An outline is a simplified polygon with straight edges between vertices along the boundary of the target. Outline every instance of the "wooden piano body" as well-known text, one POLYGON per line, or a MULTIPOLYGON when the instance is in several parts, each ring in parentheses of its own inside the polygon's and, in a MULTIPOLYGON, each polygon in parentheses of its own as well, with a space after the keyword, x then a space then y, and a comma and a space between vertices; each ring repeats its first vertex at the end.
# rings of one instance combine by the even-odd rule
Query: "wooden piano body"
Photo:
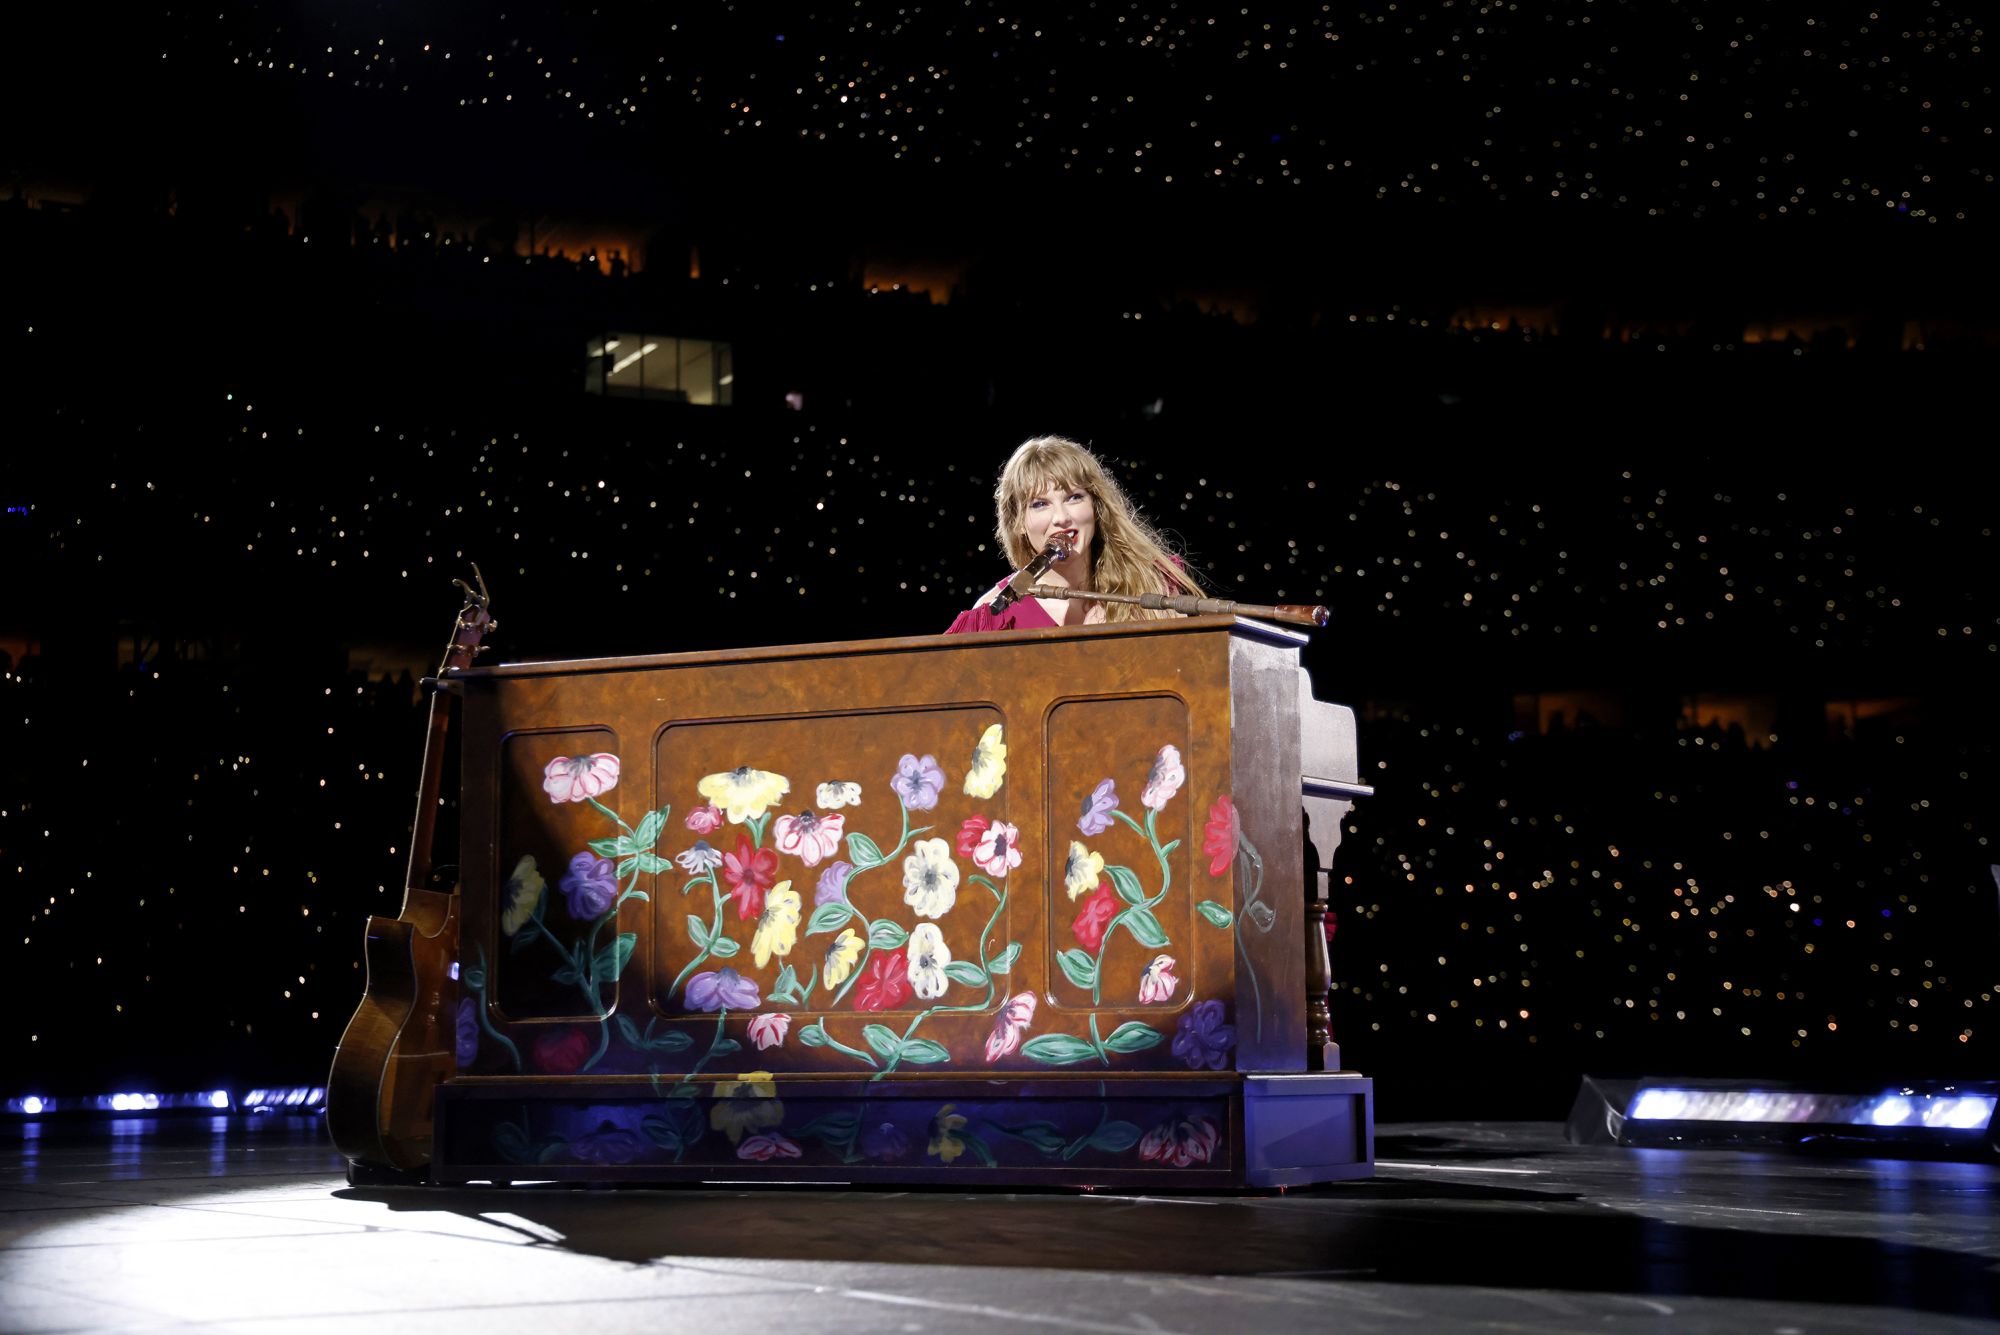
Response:
POLYGON ((374 1114, 428 1181, 780 1180, 1222 1187, 1297 1185, 1372 1173, 1372 1082, 1339 1069, 1327 1025, 1322 885, 1307 885, 1308 863, 1331 869, 1346 805, 1360 794, 1351 711, 1314 700, 1298 660, 1303 636, 1261 622, 1214 617, 1108 626, 472 668, 445 675, 462 696, 462 879, 455 914, 424 906, 455 935, 429 1004, 450 1053, 405 1054, 381 1086, 380 1107, 329 1109, 350 1123, 374 1114))

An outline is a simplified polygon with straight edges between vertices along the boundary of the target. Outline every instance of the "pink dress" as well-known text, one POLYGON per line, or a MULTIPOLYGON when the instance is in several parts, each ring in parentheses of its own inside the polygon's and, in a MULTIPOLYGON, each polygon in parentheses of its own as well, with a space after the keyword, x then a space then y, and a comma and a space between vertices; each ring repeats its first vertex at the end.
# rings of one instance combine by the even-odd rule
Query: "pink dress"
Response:
MULTIPOLYGON (((944 634, 958 634, 1023 629, 1053 628, 1057 624, 1050 618, 1037 599, 1023 596, 997 615, 989 604, 978 605, 961 612, 944 634)), ((1005 586, 1003 581, 996 588, 1005 586)))

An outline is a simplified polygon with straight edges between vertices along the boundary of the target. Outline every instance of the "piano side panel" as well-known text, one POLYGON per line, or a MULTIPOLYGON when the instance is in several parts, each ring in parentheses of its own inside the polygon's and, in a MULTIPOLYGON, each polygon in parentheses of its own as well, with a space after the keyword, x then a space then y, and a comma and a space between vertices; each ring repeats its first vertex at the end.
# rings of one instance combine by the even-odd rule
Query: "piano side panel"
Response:
POLYGON ((1233 865, 1235 920, 1231 928, 1237 949, 1236 1007, 1237 1069, 1243 1071, 1296 1071, 1305 1070, 1303 848, 1300 830, 1301 739, 1297 684, 1301 675, 1296 648, 1241 636, 1231 641, 1231 691, 1234 706, 1232 796, 1242 835, 1233 865))

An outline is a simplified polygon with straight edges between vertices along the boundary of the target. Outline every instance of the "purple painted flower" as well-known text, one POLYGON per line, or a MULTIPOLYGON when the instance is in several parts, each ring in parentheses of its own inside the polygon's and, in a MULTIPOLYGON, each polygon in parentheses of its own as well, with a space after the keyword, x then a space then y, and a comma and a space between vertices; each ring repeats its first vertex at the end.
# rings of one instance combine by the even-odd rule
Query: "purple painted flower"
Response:
POLYGON ((1112 822, 1111 812, 1120 806, 1113 778, 1106 778, 1100 782, 1082 804, 1082 812, 1077 823, 1079 830, 1087 837, 1095 837, 1109 828, 1112 822))
POLYGON ((646 1143, 633 1133, 606 1122, 597 1130, 578 1137, 568 1143, 569 1155, 577 1162, 586 1164, 609 1165, 629 1164, 638 1160, 646 1152, 646 1143))
POLYGON ((1198 1003, 1180 1019, 1177 1033, 1172 1043, 1173 1054, 1185 1061, 1190 1069, 1199 1069, 1205 1066, 1212 1070, 1221 1071, 1228 1059, 1228 1050, 1236 1044, 1234 1026, 1224 1023, 1224 1004, 1218 1000, 1207 1000, 1198 1003))
POLYGON ((685 993, 687 1003, 697 1011, 714 1011, 726 1008, 738 1010, 754 1009, 762 1003, 756 982, 741 976, 733 969, 725 967, 717 971, 698 973, 689 980, 685 993))
POLYGON ((911 810, 930 810, 935 809, 945 778, 933 755, 925 755, 920 758, 912 754, 905 754, 900 760, 896 774, 891 778, 891 785, 905 806, 911 810))
POLYGON ((869 1127, 864 1133, 861 1140, 862 1151, 868 1158, 880 1161, 899 1161, 909 1153, 910 1141, 907 1135, 892 1123, 884 1121, 869 1127))
POLYGON ((814 901, 815 907, 831 903, 847 903, 846 885, 855 868, 846 860, 836 860, 820 873, 816 885, 814 901))
POLYGON ((477 1004, 472 997, 462 998, 456 1014, 455 1043, 455 1053, 457 1064, 461 1069, 470 1067, 477 1058, 480 1038, 477 1013, 477 1004))
POLYGON ((594 920, 611 908, 617 898, 618 888, 615 864, 585 850, 571 859, 568 872, 559 883, 571 917, 580 921, 594 920))

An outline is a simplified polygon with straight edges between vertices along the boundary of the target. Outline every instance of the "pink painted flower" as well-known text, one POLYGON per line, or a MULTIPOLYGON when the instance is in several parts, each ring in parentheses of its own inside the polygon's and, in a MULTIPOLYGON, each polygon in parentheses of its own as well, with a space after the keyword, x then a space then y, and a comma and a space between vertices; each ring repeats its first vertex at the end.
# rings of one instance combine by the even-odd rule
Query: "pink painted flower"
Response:
POLYGON ((1141 799, 1143 805, 1157 813, 1178 791, 1187 778, 1180 754, 1175 746, 1167 745, 1161 748, 1150 768, 1141 799))
POLYGON ((1165 1001, 1171 998, 1179 981, 1174 972, 1176 962, 1173 957, 1159 954, 1143 972, 1139 989, 1139 999, 1141 1003, 1148 1004, 1165 1001))
POLYGON ((1139 1144, 1139 1154, 1142 1161, 1153 1161, 1179 1167, 1210 1162, 1219 1143, 1219 1130, 1215 1122, 1207 1116, 1197 1115, 1163 1122, 1144 1136, 1139 1144))
POLYGON ((726 815, 712 802, 705 802, 702 806, 692 809, 685 818, 684 825, 690 830, 698 834, 707 834, 719 829, 726 821, 726 815))
POLYGON ((1035 1013, 1038 1000, 1032 991, 1025 991, 1014 996, 999 1011, 986 1044, 986 1059, 991 1063, 1015 1051, 1035 1013))
POLYGON ((781 1046, 787 1034, 791 1017, 784 1013, 769 1013, 755 1016, 750 1021, 748 1027, 749 1036, 759 1050, 781 1046))
POLYGON ((579 802, 596 797, 616 786, 620 771, 620 763, 617 757, 609 753, 595 753, 574 758, 559 756, 550 761, 545 768, 543 787, 553 803, 579 802))
POLYGON ((573 1074, 580 1070, 591 1055, 592 1045, 589 1033, 579 1026, 565 1025, 545 1030, 535 1038, 531 1046, 534 1069, 541 1073, 558 1074, 573 1074))
POLYGON ((1118 912, 1119 902, 1109 879, 1101 879, 1096 891, 1081 901, 1078 913, 1072 924, 1073 935, 1085 950, 1096 951, 1101 946, 1110 923, 1118 912))
POLYGON ((1234 859, 1240 834, 1240 816, 1234 807, 1231 797, 1225 794, 1217 798, 1210 810, 1204 831, 1203 851, 1210 856, 1209 875, 1219 877, 1225 873, 1234 859))
POLYGON ((775 846, 780 853, 798 857, 808 866, 813 866, 835 853, 844 834, 844 816, 839 814, 819 815, 808 809, 798 814, 778 817, 773 828, 775 846))
POLYGON ((737 1154, 739 1158, 766 1161, 775 1158, 800 1158, 802 1153, 798 1145, 780 1133, 774 1131, 747 1137, 738 1145, 737 1154))
POLYGON ((1010 869, 1021 865, 1022 857, 1017 845, 1019 832, 1016 826, 1003 822, 994 822, 982 834, 970 855, 977 864, 992 877, 1005 877, 1010 869))
POLYGON ((959 856, 969 858, 992 823, 986 816, 976 815, 963 821, 956 839, 956 848, 959 856))

